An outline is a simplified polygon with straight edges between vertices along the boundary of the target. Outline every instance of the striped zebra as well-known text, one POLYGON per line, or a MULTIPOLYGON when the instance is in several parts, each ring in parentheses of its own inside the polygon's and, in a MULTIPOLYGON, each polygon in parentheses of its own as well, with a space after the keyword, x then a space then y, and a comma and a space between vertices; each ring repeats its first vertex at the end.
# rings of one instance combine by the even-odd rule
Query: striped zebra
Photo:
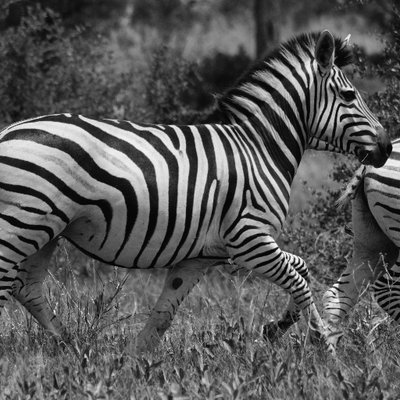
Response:
POLYGON ((347 267, 339 279, 325 294, 325 310, 329 324, 333 332, 337 330, 338 338, 341 334, 338 325, 356 303, 369 284, 372 286, 374 296, 377 302, 396 322, 400 322, 400 178, 400 139, 393 141, 393 152, 384 167, 377 169, 371 166, 359 168, 339 201, 343 204, 352 199, 352 219, 354 238, 352 257, 347 267))
POLYGON ((209 268, 228 259, 238 266, 258 273, 286 290, 293 299, 280 324, 291 322, 302 309, 315 336, 325 335, 323 323, 314 304, 308 284, 308 270, 303 260, 280 249, 276 242, 287 214, 291 183, 306 147, 355 154, 362 163, 381 167, 392 149, 386 132, 367 108, 360 95, 340 69, 351 61, 348 40, 335 39, 327 30, 319 34, 304 34, 287 42, 250 71, 238 84, 219 100, 219 119, 213 123, 193 126, 149 125, 106 119, 97 120, 78 115, 65 114, 44 116, 13 124, 0 133, 0 307, 10 293, 31 312, 42 326, 58 338, 68 341, 68 335, 41 292, 46 269, 59 237, 64 237, 88 255, 103 262, 127 268, 168 268, 168 274, 161 294, 144 328, 137 338, 137 348, 141 350, 155 346, 171 323, 180 303, 209 268))

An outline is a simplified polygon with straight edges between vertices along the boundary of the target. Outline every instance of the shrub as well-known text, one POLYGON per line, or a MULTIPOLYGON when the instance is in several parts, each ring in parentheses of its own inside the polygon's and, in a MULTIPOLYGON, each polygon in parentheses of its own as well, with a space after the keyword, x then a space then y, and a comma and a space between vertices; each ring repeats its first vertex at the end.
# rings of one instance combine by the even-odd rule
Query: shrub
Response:
POLYGON ((58 14, 51 10, 37 6, 28 9, 27 14, 16 27, 8 28, 0 38, 0 115, 0 122, 8 123, 38 115, 62 112, 79 113, 94 117, 107 117, 159 123, 192 123, 202 119, 204 107, 214 99, 204 91, 205 84, 197 73, 197 66, 182 59, 181 55, 165 47, 160 47, 153 50, 143 69, 133 64, 130 72, 117 74, 114 69, 116 61, 107 49, 106 41, 81 28, 66 28, 58 14))
POLYGON ((207 119, 214 104, 214 94, 223 92, 234 83, 252 62, 242 47, 237 54, 231 55, 217 52, 211 56, 205 58, 198 64, 184 60, 178 52, 163 46, 153 51, 148 63, 149 69, 144 75, 144 102, 143 107, 145 114, 143 119, 165 123, 197 123, 207 119))
POLYGON ((195 123, 201 120, 206 115, 205 106, 212 102, 212 97, 204 91, 204 84, 201 77, 197 72, 197 67, 194 63, 183 60, 179 54, 171 50, 168 47, 162 46, 153 50, 148 65, 148 70, 144 75, 144 83, 143 87, 144 97, 144 102, 143 107, 145 114, 142 119, 150 122, 165 123, 178 123, 180 124, 195 123), (198 100, 203 97, 209 98, 204 102, 198 100))
POLYGON ((7 29, 0 39, 0 93, 0 120, 6 123, 38 115, 61 112, 82 113, 93 116, 112 116, 115 109, 117 96, 126 85, 125 76, 107 74, 104 67, 111 56, 104 51, 100 39, 83 33, 82 29, 66 29, 57 14, 50 10, 36 6, 28 10, 28 14, 17 27, 7 29))
POLYGON ((210 56, 204 58, 199 67, 201 76, 202 76, 206 84, 212 92, 222 92, 234 84, 234 83, 249 67, 253 62, 243 47, 240 47, 237 53, 232 55, 218 51, 210 56))
POLYGON ((385 48, 383 56, 376 65, 370 63, 361 68, 361 73, 365 75, 368 74, 375 75, 381 78, 384 85, 384 89, 373 95, 370 99, 369 104, 381 121, 386 129, 391 133, 393 138, 400 136, 400 6, 397 2, 393 2, 392 6, 393 8, 392 12, 391 25, 385 35, 385 48))

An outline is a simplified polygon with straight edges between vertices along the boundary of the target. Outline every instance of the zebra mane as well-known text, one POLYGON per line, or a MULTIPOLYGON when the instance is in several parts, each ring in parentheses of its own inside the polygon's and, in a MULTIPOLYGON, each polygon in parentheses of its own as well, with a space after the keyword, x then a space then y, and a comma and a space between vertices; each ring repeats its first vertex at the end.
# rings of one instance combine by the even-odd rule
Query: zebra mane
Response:
MULTIPOLYGON (((258 74, 262 74, 265 70, 267 65, 275 65, 292 63, 294 59, 309 59, 313 60, 316 43, 320 35, 320 32, 314 32, 312 33, 303 33, 285 42, 252 65, 249 70, 242 75, 231 88, 221 95, 216 97, 215 109, 209 115, 206 122, 215 122, 215 120, 226 122, 230 122, 229 118, 231 114, 229 108, 229 103, 232 103, 232 98, 236 95, 240 95, 241 90, 243 90, 248 82, 258 74)), ((335 65, 340 68, 347 66, 353 62, 353 56, 351 48, 341 38, 335 37, 335 65)))

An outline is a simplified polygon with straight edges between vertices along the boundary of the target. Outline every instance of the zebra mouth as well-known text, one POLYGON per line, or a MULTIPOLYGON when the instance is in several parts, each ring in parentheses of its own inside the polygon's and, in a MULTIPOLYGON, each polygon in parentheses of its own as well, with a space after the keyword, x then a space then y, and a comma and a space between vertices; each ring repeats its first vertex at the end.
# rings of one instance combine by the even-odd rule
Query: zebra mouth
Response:
POLYGON ((388 157, 385 153, 384 156, 379 150, 375 151, 376 150, 367 150, 359 148, 355 149, 355 153, 357 157, 361 164, 366 165, 371 165, 376 168, 378 168, 382 167, 385 163, 388 157))
POLYGON ((392 144, 389 136, 386 132, 382 127, 377 127, 377 133, 376 142, 372 149, 368 150, 360 146, 355 149, 355 153, 361 163, 365 165, 371 165, 377 168, 382 167, 390 156, 392 151, 392 144))

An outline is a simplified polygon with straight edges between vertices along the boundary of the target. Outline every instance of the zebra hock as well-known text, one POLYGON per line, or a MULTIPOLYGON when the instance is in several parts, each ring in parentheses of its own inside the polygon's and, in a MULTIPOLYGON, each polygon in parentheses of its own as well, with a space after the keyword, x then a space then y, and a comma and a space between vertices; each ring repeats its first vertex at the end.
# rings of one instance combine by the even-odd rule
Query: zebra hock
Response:
POLYGON ((370 285, 377 303, 388 313, 395 322, 400 323, 400 178, 400 140, 396 139, 393 143, 393 152, 383 168, 377 169, 371 166, 360 168, 348 185, 340 200, 341 204, 352 200, 352 220, 354 240, 353 245, 353 254, 346 269, 338 280, 324 295, 324 305, 327 321, 332 331, 335 331, 338 339, 342 334, 340 323, 359 300, 362 295, 370 285))
POLYGON ((292 298, 279 327, 288 327, 303 312, 314 336, 326 338, 325 326, 315 306, 308 284, 308 269, 303 259, 281 250, 275 240, 281 231, 288 209, 291 184, 305 149, 310 148, 355 154, 362 163, 383 166, 391 150, 391 144, 384 130, 367 108, 360 95, 340 69, 351 61, 348 39, 342 40, 325 31, 320 34, 303 34, 285 43, 259 63, 235 86, 219 99, 218 110, 206 124, 186 126, 141 124, 107 119, 93 119, 78 115, 64 114, 43 116, 13 124, 0 132, 0 307, 10 294, 20 301, 48 331, 67 342, 68 334, 43 295, 42 283, 58 237, 64 237, 88 255, 107 263, 128 268, 168 268, 168 274, 161 294, 136 342, 138 351, 154 347, 170 325, 180 303, 208 269, 229 259, 235 264, 232 269, 243 268, 257 273, 286 290, 292 298))

